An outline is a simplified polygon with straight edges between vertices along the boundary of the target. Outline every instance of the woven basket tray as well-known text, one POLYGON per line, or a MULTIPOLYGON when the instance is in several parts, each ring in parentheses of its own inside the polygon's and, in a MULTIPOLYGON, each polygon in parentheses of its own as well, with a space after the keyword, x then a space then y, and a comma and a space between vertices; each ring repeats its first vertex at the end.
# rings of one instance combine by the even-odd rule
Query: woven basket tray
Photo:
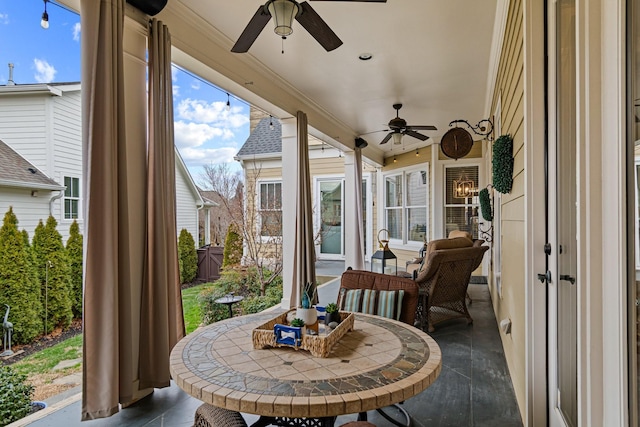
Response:
POLYGON ((276 343, 274 328, 275 324, 287 324, 287 311, 254 329, 252 336, 254 349, 261 349, 269 347, 291 347, 308 351, 315 357, 320 357, 325 358, 329 356, 332 348, 339 340, 344 335, 353 328, 355 317, 353 313, 349 312, 340 312, 342 320, 338 326, 327 334, 322 332, 317 335, 304 334, 301 345, 297 346, 276 343))

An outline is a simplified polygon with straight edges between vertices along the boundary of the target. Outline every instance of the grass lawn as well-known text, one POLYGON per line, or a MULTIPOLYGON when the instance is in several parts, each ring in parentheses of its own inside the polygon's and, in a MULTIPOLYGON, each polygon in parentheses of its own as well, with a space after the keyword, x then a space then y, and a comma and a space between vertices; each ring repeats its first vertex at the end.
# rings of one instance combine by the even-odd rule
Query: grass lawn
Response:
POLYGON ((182 290, 182 295, 183 309, 186 333, 188 334, 194 331, 201 323, 201 313, 197 298, 200 293, 204 290, 212 288, 215 284, 209 283, 195 286, 182 290))

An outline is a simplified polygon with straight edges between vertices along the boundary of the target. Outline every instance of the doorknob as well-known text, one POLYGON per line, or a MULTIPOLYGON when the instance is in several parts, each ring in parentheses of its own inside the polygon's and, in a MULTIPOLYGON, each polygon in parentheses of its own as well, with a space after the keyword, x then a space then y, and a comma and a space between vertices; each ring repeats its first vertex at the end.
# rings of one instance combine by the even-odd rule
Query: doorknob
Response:
POLYGON ((542 274, 537 274, 537 276, 538 280, 542 283, 546 283, 544 282, 550 283, 551 281, 551 272, 547 270, 546 273, 542 274))
POLYGON ((568 275, 561 275, 560 274, 559 279, 564 281, 568 281, 573 285, 574 285, 576 281, 575 277, 568 275))

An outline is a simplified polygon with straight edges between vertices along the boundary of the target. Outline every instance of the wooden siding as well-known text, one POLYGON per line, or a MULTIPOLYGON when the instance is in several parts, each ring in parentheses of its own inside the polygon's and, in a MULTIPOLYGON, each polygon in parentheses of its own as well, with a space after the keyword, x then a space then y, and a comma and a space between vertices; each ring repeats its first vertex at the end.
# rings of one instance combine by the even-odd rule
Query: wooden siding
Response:
MULTIPOLYGON (((31 197, 31 190, 27 189, 8 188, 0 187, 0 213, 3 217, 10 207, 13 207, 13 211, 18 220, 18 229, 25 230, 29 233, 29 239, 33 238, 34 231, 40 220, 45 222, 49 215, 49 199, 54 193, 49 191, 39 190, 36 197, 31 197)), ((69 232, 69 227, 60 227, 59 224, 58 231, 68 236, 69 232)), ((66 238, 62 241, 66 244, 66 238)))
POLYGON ((187 229, 197 244, 199 239, 198 232, 198 210, 196 205, 197 201, 194 197, 192 192, 188 184, 187 178, 180 172, 180 168, 176 167, 176 214, 177 234, 179 235, 182 229, 187 229))
POLYGON ((48 174, 47 165, 46 136, 48 131, 47 124, 47 117, 46 98, 39 96, 3 96, 0 105, 0 138, 17 152, 42 171, 48 174))
POLYGON ((510 1, 497 76, 491 111, 495 111, 499 101, 501 105, 502 134, 511 134, 513 138, 514 169, 513 174, 514 180, 511 193, 502 195, 501 211, 502 261, 501 278, 502 296, 498 296, 495 284, 491 284, 492 301, 498 321, 508 318, 512 320, 512 330, 510 335, 501 334, 505 353, 521 414, 526 413, 525 402, 526 383, 525 360, 526 350, 525 319, 525 236, 524 175, 524 98, 523 81, 524 77, 523 56, 523 9, 521 0, 510 1))

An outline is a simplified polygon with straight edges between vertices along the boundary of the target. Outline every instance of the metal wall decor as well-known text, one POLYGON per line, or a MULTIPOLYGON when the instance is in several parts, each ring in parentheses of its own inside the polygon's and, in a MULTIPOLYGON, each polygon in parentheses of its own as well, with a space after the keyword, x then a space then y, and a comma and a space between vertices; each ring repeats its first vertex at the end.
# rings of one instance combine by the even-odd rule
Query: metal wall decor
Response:
POLYGON ((488 119, 481 120, 475 127, 465 120, 459 119, 454 120, 449 123, 450 128, 453 124, 457 125, 444 134, 441 140, 440 146, 443 153, 447 156, 456 160, 465 156, 470 152, 473 146, 473 139, 470 133, 466 130, 458 126, 458 123, 463 123, 472 130, 475 134, 487 137, 490 141, 493 130, 493 123, 488 119))

